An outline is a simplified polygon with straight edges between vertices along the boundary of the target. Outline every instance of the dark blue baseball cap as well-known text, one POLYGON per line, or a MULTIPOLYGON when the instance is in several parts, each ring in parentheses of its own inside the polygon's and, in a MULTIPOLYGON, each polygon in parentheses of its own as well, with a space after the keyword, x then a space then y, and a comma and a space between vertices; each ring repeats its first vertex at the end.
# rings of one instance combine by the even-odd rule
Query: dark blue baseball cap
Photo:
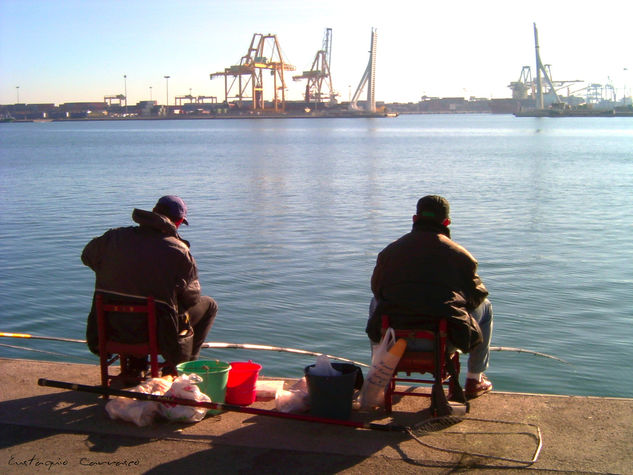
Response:
POLYGON ((160 198, 152 211, 168 217, 173 221, 178 221, 183 218, 183 224, 188 225, 188 222, 186 218, 187 212, 187 207, 183 200, 177 196, 173 195, 167 195, 160 198))

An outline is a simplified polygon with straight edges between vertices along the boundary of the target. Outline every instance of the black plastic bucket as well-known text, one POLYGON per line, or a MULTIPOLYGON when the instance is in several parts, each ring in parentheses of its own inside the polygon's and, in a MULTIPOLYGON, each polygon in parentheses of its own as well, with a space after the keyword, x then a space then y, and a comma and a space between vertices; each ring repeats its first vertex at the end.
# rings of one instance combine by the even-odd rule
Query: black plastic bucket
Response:
POLYGON ((316 366, 314 365, 307 366, 304 371, 306 378, 310 400, 310 413, 315 416, 334 419, 339 419, 346 420, 351 416, 354 388, 360 389, 362 387, 363 379, 361 368, 355 365, 347 363, 331 363, 332 367, 342 373, 336 376, 319 376, 310 374, 310 370, 316 366))

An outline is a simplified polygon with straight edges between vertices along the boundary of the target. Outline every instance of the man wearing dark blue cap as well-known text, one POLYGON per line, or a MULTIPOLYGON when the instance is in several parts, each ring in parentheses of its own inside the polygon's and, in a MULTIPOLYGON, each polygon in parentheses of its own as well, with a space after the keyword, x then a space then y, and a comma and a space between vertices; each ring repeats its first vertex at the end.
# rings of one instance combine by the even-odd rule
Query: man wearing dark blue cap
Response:
MULTIPOLYGON (((158 326, 158 339, 160 351, 172 368, 179 362, 198 359, 200 349, 214 321, 218 309, 217 304, 211 297, 201 295, 196 262, 190 252, 190 244, 177 233, 180 224, 188 225, 186 203, 176 195, 168 195, 160 198, 151 212, 138 209, 133 209, 132 218, 138 225, 111 229, 101 236, 90 241, 83 250, 81 261, 96 273, 95 290, 117 298, 136 299, 151 296, 156 300, 159 315, 158 326)), ((88 319, 87 336, 89 348, 93 353, 98 354, 98 335, 94 303, 88 319)), ((128 320, 113 324, 120 326, 118 334, 123 335, 126 343, 134 343, 134 333, 128 320)), ((133 378, 146 369, 145 361, 136 361, 128 370, 133 378)))
POLYGON ((488 292, 477 272, 478 263, 466 249, 452 240, 450 230, 449 203, 445 198, 435 195, 426 195, 418 201, 413 219, 412 231, 389 245, 379 253, 371 280, 371 288, 374 296, 366 331, 371 341, 377 343, 380 339, 381 315, 388 314, 393 328, 413 328, 430 317, 447 317, 449 338, 454 346, 469 354, 465 391, 466 398, 475 398, 491 390, 493 386, 483 373, 488 367, 493 318, 492 306, 487 298, 488 292))

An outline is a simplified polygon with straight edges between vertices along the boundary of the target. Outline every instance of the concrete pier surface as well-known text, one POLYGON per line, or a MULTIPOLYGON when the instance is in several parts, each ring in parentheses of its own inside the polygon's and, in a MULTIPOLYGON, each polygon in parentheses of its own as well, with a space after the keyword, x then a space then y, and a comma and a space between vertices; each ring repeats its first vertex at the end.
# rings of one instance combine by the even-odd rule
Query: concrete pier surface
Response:
MULTIPOLYGON (((146 473, 150 474, 199 473, 295 473, 316 474, 339 473, 445 473, 451 471, 498 473, 514 473, 524 471, 567 473, 633 474, 633 399, 545 395, 492 392, 472 401, 470 411, 461 422, 438 430, 426 430, 416 439, 406 432, 388 432, 235 412, 212 415, 193 425, 158 420, 146 428, 109 418, 104 408, 106 401, 94 394, 38 386, 39 378, 91 385, 99 383, 98 366, 0 358, 0 474, 49 473, 146 473), (542 436, 542 450, 534 464, 521 463, 533 458, 537 441, 537 426, 542 436), (464 452, 495 456, 499 459, 469 455, 464 452)), ((388 418, 383 411, 353 411, 351 420, 412 426, 429 418, 429 399, 405 396, 395 402, 393 414, 388 418)), ((274 400, 254 402, 253 407, 274 410, 274 400)))

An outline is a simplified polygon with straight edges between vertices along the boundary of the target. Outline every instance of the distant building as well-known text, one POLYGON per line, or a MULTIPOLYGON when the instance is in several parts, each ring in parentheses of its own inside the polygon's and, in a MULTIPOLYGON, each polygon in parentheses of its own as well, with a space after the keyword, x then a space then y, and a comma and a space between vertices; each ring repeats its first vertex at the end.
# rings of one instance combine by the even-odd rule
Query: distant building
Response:
POLYGON ((87 118, 90 114, 99 113, 103 115, 107 115, 107 106, 105 102, 75 102, 60 104, 58 111, 67 118, 87 118))

